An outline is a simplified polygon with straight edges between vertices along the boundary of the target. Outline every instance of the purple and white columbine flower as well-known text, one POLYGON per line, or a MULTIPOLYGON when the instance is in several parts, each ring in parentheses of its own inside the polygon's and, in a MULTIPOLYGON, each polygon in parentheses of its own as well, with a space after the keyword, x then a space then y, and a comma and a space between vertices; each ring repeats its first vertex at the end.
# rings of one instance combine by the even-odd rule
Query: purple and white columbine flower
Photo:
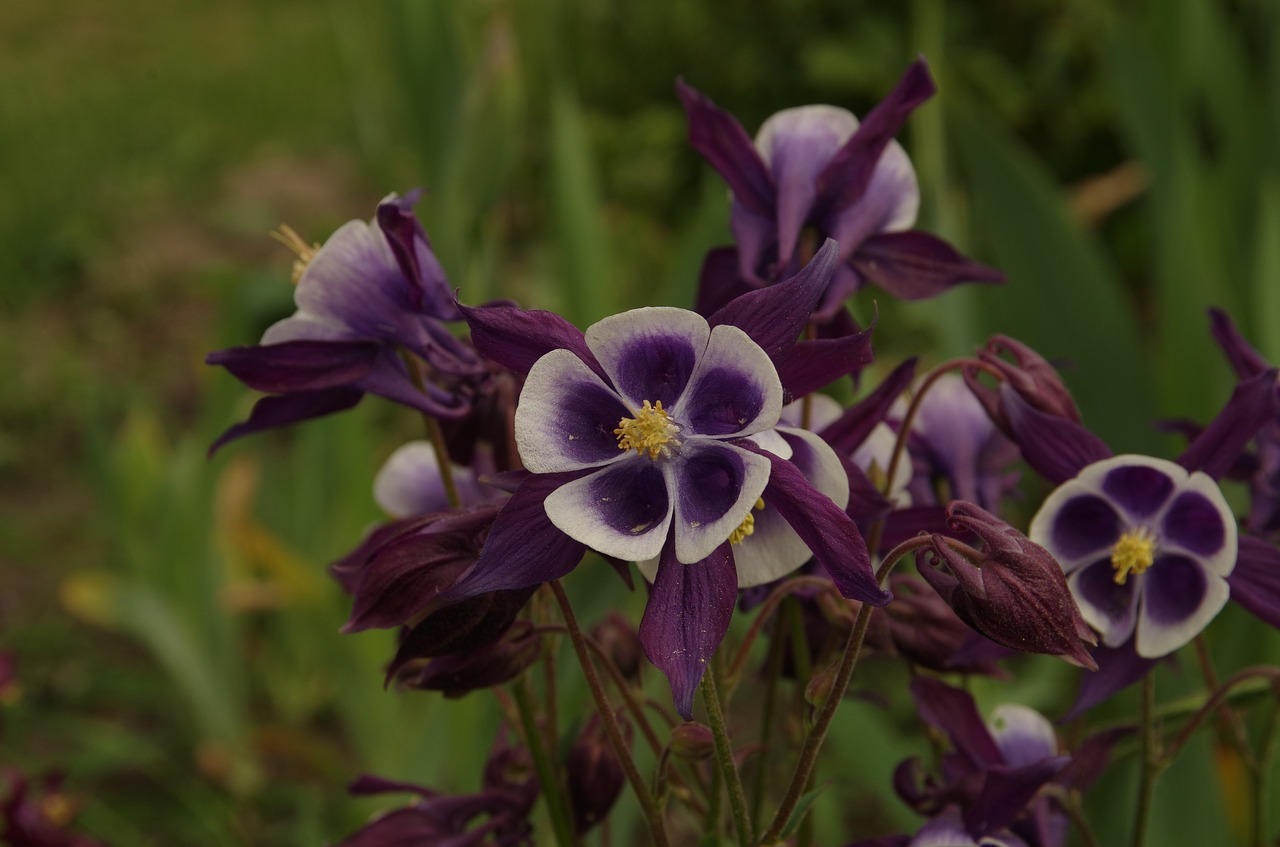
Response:
MULTIPOLYGON (((571 350, 553 350, 538 360, 528 374, 515 417, 516 441, 526 468, 535 473, 592 472, 556 489, 545 501, 546 514, 559 529, 597 551, 623 560, 638 561, 658 556, 671 532, 677 561, 688 565, 708 557, 746 524, 770 477, 770 460, 731 442, 770 430, 778 421, 784 392, 768 355, 738 327, 723 325, 713 328, 698 314, 670 307, 648 307, 606 318, 586 330, 585 342, 606 374, 607 382, 571 350)), ((782 444, 771 452, 790 454, 782 444)))
POLYGON ((234 438, 350 408, 369 392, 437 417, 458 417, 467 413, 470 384, 485 378, 486 368, 474 351, 452 335, 444 322, 461 320, 449 287, 423 228, 411 210, 418 192, 405 197, 389 196, 379 204, 373 222, 354 220, 343 225, 321 246, 293 245, 301 255, 295 268, 297 312, 267 328, 260 345, 235 347, 208 354, 206 363, 224 367, 249 387, 271 394, 257 402, 249 419, 228 429, 213 445, 213 450, 234 438), (417 377, 404 360, 406 354, 416 357, 433 374, 455 383, 448 388, 417 377))
POLYGON ((1133 639, 1137 656, 1151 659, 1169 654, 1193 639, 1224 606, 1230 594, 1227 579, 1237 560, 1237 530, 1234 517, 1215 481, 1202 471, 1190 472, 1175 462, 1137 455, 1120 455, 1090 464, 1050 494, 1032 521, 1028 536, 1053 554, 1068 576, 1068 583, 1086 621, 1099 632, 1106 647, 1117 648, 1133 639))
POLYGON ((919 206, 919 190, 910 159, 893 138, 912 110, 935 92, 925 61, 917 60, 894 89, 861 123, 849 111, 824 104, 787 109, 766 120, 753 142, 739 122, 693 88, 680 81, 677 89, 689 117, 691 145, 723 176, 733 192, 732 227, 738 249, 738 273, 750 288, 767 285, 793 274, 806 259, 802 235, 808 229, 839 242, 839 268, 814 317, 830 320, 846 298, 868 281, 905 300, 932 297, 963 280, 998 282, 1005 278, 999 271, 969 260, 940 238, 912 229, 919 206))

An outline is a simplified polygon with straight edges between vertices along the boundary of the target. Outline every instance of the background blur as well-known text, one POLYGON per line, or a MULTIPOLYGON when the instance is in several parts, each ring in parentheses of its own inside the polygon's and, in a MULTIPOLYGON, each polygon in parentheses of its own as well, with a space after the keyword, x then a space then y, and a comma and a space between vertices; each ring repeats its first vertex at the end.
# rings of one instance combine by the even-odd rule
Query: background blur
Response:
MULTIPOLYGON (((903 137, 923 185, 922 224, 1010 274, 1005 289, 960 290, 930 304, 881 303, 877 350, 884 367, 923 349, 929 362, 971 349, 997 330, 1024 339, 1061 364, 1090 425, 1118 449, 1174 456, 1179 444, 1150 430, 1158 417, 1209 418, 1231 392, 1228 372, 1207 333, 1206 305, 1226 307, 1271 362, 1280 358, 1280 51, 1272 49, 1280 12, 1271 0, 993 0, 988 3, 704 0, 660 5, 604 0, 383 0, 361 4, 307 0, 63 0, 0 4, 0 650, 17 658, 17 683, 0 684, 0 764, 64 774, 83 830, 120 845, 323 844, 346 835, 382 803, 346 799, 342 786, 363 770, 470 792, 496 720, 488 697, 458 703, 382 691, 380 664, 391 654, 389 633, 338 636, 348 605, 324 570, 378 516, 369 487, 382 458, 418 431, 412 415, 367 401, 352 414, 236 443, 207 462, 206 445, 251 405, 252 393, 201 363, 207 350, 255 342, 266 325, 291 311, 290 254, 266 235, 283 222, 316 241, 350 218, 368 218, 383 194, 424 186, 419 212, 464 302, 507 296, 587 322, 641 304, 689 305, 704 250, 728 240, 726 188, 689 148, 673 82, 680 75, 754 129, 774 110, 825 101, 865 114, 918 53, 929 59, 940 93, 913 117, 903 137)), ((912 823, 884 778, 910 746, 905 718, 855 701, 836 732, 833 802, 820 801, 820 844, 912 823)), ((1203 743, 1160 784, 1154 843, 1209 843, 1234 820, 1230 762, 1212 761, 1203 743), (1204 792, 1205 769, 1217 769, 1225 790, 1204 792)), ((984 703, 1017 698, 1057 715, 1074 691, 1075 670, 1028 662, 1018 684, 979 692, 984 703)), ((1280 658, 1275 638, 1231 608, 1210 634, 1225 668, 1280 658)), ((1097 789, 1094 808, 1105 844, 1128 827, 1126 773, 1097 789)), ((581 569, 572 579, 588 620, 631 598, 581 569)), ((1196 685, 1171 670, 1161 690, 1196 685)))

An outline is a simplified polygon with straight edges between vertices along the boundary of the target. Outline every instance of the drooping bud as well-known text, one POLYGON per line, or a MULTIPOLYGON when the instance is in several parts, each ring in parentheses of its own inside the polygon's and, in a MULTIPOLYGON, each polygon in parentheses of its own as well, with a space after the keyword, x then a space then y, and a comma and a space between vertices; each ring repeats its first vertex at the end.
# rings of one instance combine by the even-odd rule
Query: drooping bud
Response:
POLYGON ((460 697, 471 691, 502 684, 516 677, 538 659, 540 652, 540 637, 530 622, 523 620, 512 625, 500 639, 478 649, 446 655, 432 660, 414 678, 411 674, 404 682, 408 687, 440 691, 448 698, 460 697))
POLYGON ((694 721, 688 721, 674 728, 671 733, 669 743, 672 754, 677 757, 690 762, 698 762, 708 760, 714 753, 714 737, 710 728, 694 721))
POLYGON ((619 613, 613 610, 591 630, 591 635, 622 674, 624 678, 633 683, 639 683, 644 657, 643 649, 636 628, 619 613))
POLYGON ((1097 668, 1085 645, 1097 643, 1072 597, 1060 565, 1048 551, 990 513, 966 501, 954 501, 946 507, 949 525, 957 531, 973 533, 983 542, 981 551, 935 533, 931 547, 917 553, 917 569, 964 622, 991 640, 1015 650, 1060 656, 1069 662, 1091 669, 1097 668), (934 568, 940 563, 945 570, 934 568))
MULTIPOLYGON (((571 747, 567 756, 566 767, 568 786, 573 808, 575 832, 580 836, 598 824, 608 813, 622 791, 626 778, 624 770, 608 739, 599 715, 592 715, 571 747)), ((631 729, 629 724, 620 714, 617 719, 628 746, 631 740, 631 729)))
POLYGON ((939 595, 917 577, 906 574, 892 574, 889 585, 895 599, 887 606, 872 613, 872 627, 883 626, 883 649, 888 649, 922 667, 939 672, 961 672, 998 676, 1002 673, 994 662, 978 659, 957 663, 957 656, 973 632, 939 595))
MULTIPOLYGON (((1045 359, 1025 344, 1004 335, 996 335, 989 340, 985 349, 978 352, 978 359, 1000 372, 1002 381, 1018 394, 1033 408, 1039 411, 1080 423, 1081 415, 1069 392, 1055 368, 1045 359), (1005 353, 1012 356, 1012 362, 1002 357, 1005 353)), ((999 428, 1016 441, 1000 390, 980 383, 976 370, 966 370, 964 379, 999 428)))

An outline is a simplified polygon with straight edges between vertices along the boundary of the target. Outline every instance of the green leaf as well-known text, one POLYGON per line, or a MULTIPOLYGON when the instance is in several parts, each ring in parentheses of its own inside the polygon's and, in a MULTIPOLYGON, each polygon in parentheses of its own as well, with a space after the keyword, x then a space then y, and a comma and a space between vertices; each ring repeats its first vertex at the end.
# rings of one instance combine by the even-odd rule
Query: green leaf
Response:
POLYGON ((808 792, 801 797, 781 833, 781 839, 785 841, 797 831, 818 796, 825 792, 830 784, 825 784, 808 792))

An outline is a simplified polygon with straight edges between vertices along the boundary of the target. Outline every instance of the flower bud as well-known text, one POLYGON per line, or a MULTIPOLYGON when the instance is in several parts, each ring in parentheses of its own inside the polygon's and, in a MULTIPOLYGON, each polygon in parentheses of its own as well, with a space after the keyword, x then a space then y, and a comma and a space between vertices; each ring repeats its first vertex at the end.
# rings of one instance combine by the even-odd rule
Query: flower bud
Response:
POLYGON ((414 678, 404 681, 408 687, 440 691, 448 698, 460 697, 471 691, 498 685, 513 679, 536 661, 540 653, 540 637, 530 622, 523 620, 512 625, 500 639, 480 648, 435 658, 414 678))
POLYGON ((954 500, 946 509, 951 529, 974 534, 982 541, 984 549, 979 551, 937 534, 932 536, 932 547, 917 553, 917 570, 966 623, 991 640, 1017 651, 1054 654, 1083 667, 1097 669, 1084 643, 1093 644, 1097 641, 1082 617, 1069 590, 1062 569, 1052 555, 1000 519, 973 504, 954 500), (940 563, 945 570, 934 568, 940 563))
MULTIPOLYGON (((568 786, 573 808, 575 832, 579 835, 588 832, 606 816, 620 794, 626 779, 624 770, 608 739, 599 715, 592 715, 568 752, 566 764, 568 786)), ((630 724, 618 715, 619 726, 629 747, 631 739, 630 724)))
POLYGON ((710 758, 714 752, 714 739, 713 734, 709 727, 693 721, 688 721, 676 727, 672 730, 669 743, 672 754, 686 761, 695 762, 703 761, 710 758))
POLYGON ((644 655, 637 631, 633 625, 622 615, 615 611, 609 614, 591 630, 591 634, 609 658, 628 681, 638 684, 644 655))
MULTIPOLYGON (((1059 374, 1049 362, 1025 344, 1003 335, 996 335, 989 340, 985 349, 978 352, 978 359, 1000 372, 1002 382, 1022 397, 1030 406, 1039 411, 1080 423, 1081 415, 1059 374), (1013 357, 1013 363, 1001 357, 1007 353, 1013 357)), ((966 370, 965 380, 998 427, 1016 441, 999 389, 978 383, 976 371, 966 370)))

